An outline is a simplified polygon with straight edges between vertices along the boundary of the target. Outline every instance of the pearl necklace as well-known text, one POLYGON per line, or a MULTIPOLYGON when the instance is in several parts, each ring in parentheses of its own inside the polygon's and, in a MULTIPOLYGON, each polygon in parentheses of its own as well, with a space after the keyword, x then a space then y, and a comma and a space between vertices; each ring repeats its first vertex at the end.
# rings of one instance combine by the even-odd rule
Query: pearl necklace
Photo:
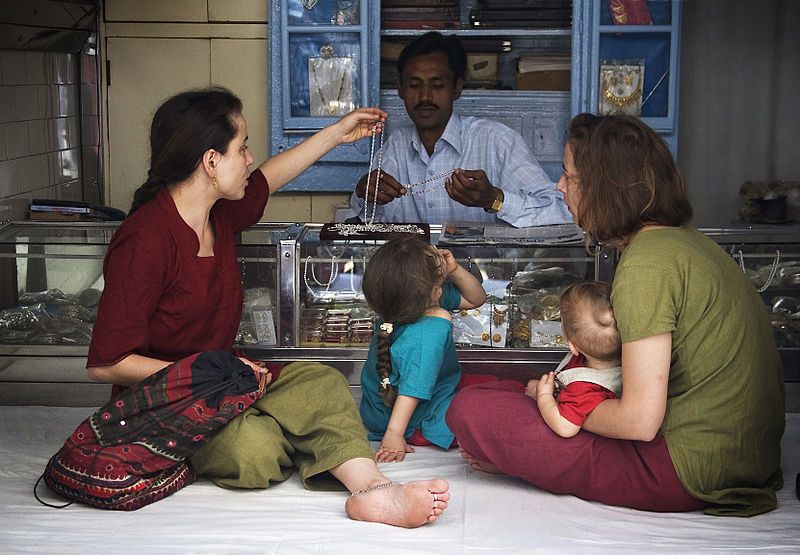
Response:
MULTIPOLYGON (((313 266, 311 264, 311 276, 313 280, 319 287, 324 287, 327 292, 335 280, 338 273, 338 265, 335 261, 335 257, 331 256, 331 273, 327 283, 323 283, 316 277, 313 266)), ((311 260, 311 256, 307 256, 305 261, 304 276, 304 280, 307 287, 310 291, 311 287, 308 278, 309 263, 311 260)))
POLYGON ((444 188, 447 187, 445 183, 420 190, 411 190, 414 188, 430 182, 436 181, 442 178, 451 176, 455 170, 449 170, 438 175, 414 184, 403 184, 402 187, 407 189, 407 194, 416 195, 444 188))

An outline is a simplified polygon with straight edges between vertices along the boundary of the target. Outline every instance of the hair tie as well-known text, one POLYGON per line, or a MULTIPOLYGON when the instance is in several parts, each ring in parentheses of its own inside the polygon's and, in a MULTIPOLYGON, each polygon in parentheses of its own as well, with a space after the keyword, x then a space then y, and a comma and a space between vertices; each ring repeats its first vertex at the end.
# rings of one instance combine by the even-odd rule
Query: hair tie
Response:
POLYGON ((388 389, 391 384, 391 383, 388 377, 385 377, 381 382, 380 387, 385 390, 388 389))
POLYGON ((380 330, 385 332, 390 335, 393 331, 393 324, 391 323, 385 322, 381 324, 380 329, 380 330))

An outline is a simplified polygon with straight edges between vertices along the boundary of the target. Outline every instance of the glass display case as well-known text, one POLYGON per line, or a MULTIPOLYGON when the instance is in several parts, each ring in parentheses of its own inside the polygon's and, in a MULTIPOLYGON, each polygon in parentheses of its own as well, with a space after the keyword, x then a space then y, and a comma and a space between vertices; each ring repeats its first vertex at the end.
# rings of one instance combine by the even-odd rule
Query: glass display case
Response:
POLYGON ((757 226, 744 229, 706 229, 702 230, 724 248, 741 267, 761 296, 769 312, 777 346, 780 350, 786 381, 800 382, 800 226, 757 226))
MULTIPOLYGON (((85 362, 99 296, 103 288, 102 261, 116 223, 13 222, 0 229, 0 404, 100 404, 107 399, 108 387, 87 381, 85 362)), ((347 377, 352 387, 358 387, 360 371, 373 333, 374 316, 362 297, 361 282, 370 255, 383 241, 321 241, 321 224, 263 224, 257 224, 241 234, 236 247, 244 291, 244 307, 236 344, 252 357, 279 361, 314 360, 335 366, 347 377)), ((431 226, 431 242, 452 251, 458 262, 481 279, 488 296, 484 306, 453 314, 454 341, 465 373, 491 373, 524 381, 552 368, 567 352, 560 332, 559 293, 568 284, 582 279, 612 280, 616 256, 612 250, 589 254, 581 241, 562 243, 440 242, 441 226, 431 226)), ((772 226, 755 229, 703 229, 730 254, 759 291, 770 314, 787 381, 800 383, 800 233, 797 227, 772 226)))
MULTIPOLYGON (((567 351, 560 329, 558 303, 560 291, 568 284, 583 279, 607 279, 611 275, 613 258, 606 253, 590 256, 581 241, 556 244, 440 244, 441 225, 431 228, 431 242, 452 251, 457 261, 481 280, 487 292, 487 303, 475 309, 453 313, 454 339, 465 372, 493 373, 522 380, 538 375, 562 359, 567 351)), ((256 357, 285 361, 312 359, 337 367, 355 386, 373 334, 375 316, 366 303, 360 287, 370 255, 384 240, 321 240, 322 224, 305 224, 288 233, 292 240, 280 246, 281 279, 280 318, 281 328, 279 346, 245 345, 245 351, 256 357)))

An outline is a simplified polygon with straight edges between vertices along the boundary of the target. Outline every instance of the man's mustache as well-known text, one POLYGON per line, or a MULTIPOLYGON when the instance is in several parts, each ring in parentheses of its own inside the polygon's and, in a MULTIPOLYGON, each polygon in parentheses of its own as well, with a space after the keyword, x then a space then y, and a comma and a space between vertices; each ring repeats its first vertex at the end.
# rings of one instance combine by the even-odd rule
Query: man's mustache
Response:
POLYGON ((438 105, 435 104, 430 102, 424 102, 417 104, 414 109, 421 109, 426 108, 439 109, 438 105))

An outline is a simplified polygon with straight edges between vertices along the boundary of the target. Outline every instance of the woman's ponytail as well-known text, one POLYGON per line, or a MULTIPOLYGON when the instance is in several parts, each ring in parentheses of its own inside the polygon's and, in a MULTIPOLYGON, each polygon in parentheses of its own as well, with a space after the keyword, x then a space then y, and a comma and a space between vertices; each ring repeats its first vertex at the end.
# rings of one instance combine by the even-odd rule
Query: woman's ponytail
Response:
POLYGON ((134 192, 132 205, 130 210, 128 216, 132 215, 138 208, 155 198, 160 190, 167 184, 167 180, 161 177, 154 175, 152 169, 148 173, 148 180, 143 184, 134 192))

